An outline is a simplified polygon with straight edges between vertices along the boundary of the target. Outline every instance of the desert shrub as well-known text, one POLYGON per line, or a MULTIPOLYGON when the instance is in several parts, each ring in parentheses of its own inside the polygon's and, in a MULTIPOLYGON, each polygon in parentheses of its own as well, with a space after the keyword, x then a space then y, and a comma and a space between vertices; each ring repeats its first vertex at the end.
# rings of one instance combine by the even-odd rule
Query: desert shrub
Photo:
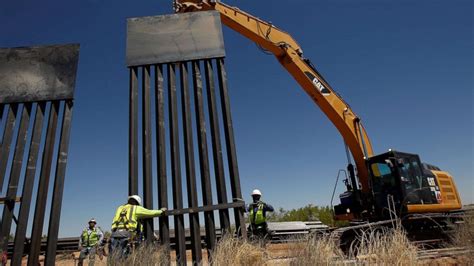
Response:
POLYGON ((417 253, 419 249, 409 241, 405 233, 401 227, 397 227, 394 229, 385 229, 377 228, 361 232, 354 244, 351 248, 350 255, 353 259, 357 260, 359 264, 376 265, 415 265, 417 262, 417 253))
POLYGON ((460 224, 456 226, 455 230, 452 237, 452 245, 455 247, 466 247, 470 249, 472 251, 469 253, 469 257, 473 262, 474 260, 474 216, 472 215, 467 215, 463 217, 463 223, 460 224))
POLYGON ((126 266, 130 265, 157 266, 161 266, 170 265, 169 254, 170 254, 168 249, 161 246, 159 247, 155 245, 143 244, 138 247, 125 259, 118 259, 116 254, 109 254, 108 261, 108 265, 126 266))
POLYGON ((294 258, 290 263, 290 265, 298 266, 323 265, 336 265, 343 264, 344 255, 338 246, 336 242, 332 239, 330 235, 312 235, 306 237, 295 243, 294 243, 289 255, 294 258))
POLYGON ((333 214, 330 206, 316 206, 309 203, 307 206, 300 208, 290 210, 286 210, 281 208, 277 211, 273 213, 269 213, 268 217, 268 221, 276 222, 297 221, 307 221, 318 220, 327 225, 337 227, 344 226, 348 224, 346 221, 337 221, 333 219, 333 214))
POLYGON ((222 265, 226 266, 231 265, 264 265, 266 260, 265 257, 265 252, 262 248, 257 245, 252 244, 246 241, 236 238, 229 234, 227 234, 220 239, 217 244, 215 249, 212 254, 211 261, 211 265, 222 265))

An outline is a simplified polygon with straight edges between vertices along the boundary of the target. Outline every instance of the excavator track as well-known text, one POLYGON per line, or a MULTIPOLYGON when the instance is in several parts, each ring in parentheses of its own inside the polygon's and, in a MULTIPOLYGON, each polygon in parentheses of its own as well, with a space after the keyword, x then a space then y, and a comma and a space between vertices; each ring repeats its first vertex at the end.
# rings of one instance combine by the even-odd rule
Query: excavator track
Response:
POLYGON ((463 223, 466 216, 474 216, 474 207, 472 206, 459 210, 446 213, 438 213, 416 214, 404 216, 401 220, 398 218, 374 222, 366 222, 354 223, 349 226, 335 229, 331 233, 331 239, 337 243, 345 253, 350 252, 352 246, 356 245, 361 236, 372 231, 385 231, 400 227, 405 231, 409 240, 421 249, 433 249, 445 247, 451 241, 453 232, 456 230, 456 227, 463 223))

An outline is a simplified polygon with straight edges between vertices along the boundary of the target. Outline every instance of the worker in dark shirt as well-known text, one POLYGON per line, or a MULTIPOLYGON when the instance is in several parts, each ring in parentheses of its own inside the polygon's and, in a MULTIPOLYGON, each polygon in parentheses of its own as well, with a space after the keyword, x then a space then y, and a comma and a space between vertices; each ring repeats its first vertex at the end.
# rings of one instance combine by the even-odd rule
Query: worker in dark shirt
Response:
POLYGON ((246 210, 249 214, 249 225, 248 229, 250 236, 259 239, 265 239, 269 238, 270 234, 266 220, 266 216, 267 212, 273 212, 274 208, 269 204, 262 201, 261 200, 262 193, 258 189, 254 189, 251 195, 252 197, 252 203, 246 206, 246 210))

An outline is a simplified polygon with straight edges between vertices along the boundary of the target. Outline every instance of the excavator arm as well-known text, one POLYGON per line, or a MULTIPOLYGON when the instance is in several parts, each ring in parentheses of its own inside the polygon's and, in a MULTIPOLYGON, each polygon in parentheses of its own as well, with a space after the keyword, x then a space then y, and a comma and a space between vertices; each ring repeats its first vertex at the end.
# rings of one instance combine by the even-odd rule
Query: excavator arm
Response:
POLYGON ((369 175, 365 160, 373 155, 372 146, 365 130, 361 123, 360 118, 355 114, 347 103, 338 95, 313 66, 310 61, 304 58, 302 49, 294 39, 289 34, 269 23, 264 21, 237 8, 229 6, 221 2, 205 0, 174 0, 174 8, 177 13, 213 10, 218 11, 224 24, 252 41, 275 56, 282 66, 286 69, 324 113, 340 132, 354 159, 362 193, 369 193, 369 175))

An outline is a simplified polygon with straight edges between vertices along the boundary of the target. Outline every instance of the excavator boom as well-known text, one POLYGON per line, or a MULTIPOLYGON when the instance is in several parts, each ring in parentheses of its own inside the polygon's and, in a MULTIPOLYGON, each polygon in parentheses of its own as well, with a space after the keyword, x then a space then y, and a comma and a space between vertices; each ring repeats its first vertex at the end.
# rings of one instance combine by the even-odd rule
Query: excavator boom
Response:
POLYGON ((300 46, 289 34, 273 25, 243 11, 235 7, 229 6, 221 2, 204 0, 175 0, 174 7, 176 12, 190 12, 212 10, 218 11, 224 24, 257 44, 264 49, 272 53, 283 67, 287 70, 336 127, 340 132, 354 159, 362 192, 369 193, 369 174, 364 160, 373 155, 372 146, 359 117, 354 113, 350 107, 325 80, 308 59, 303 58, 303 52, 300 46))
MULTIPOLYGON (((219 1, 201 0, 174 0, 174 7, 176 12, 191 12, 211 10, 218 11, 224 24, 254 42, 259 46, 273 54, 281 65, 285 68, 329 119, 339 131, 352 155, 356 166, 358 181, 353 166, 349 161, 348 169, 351 183, 346 182, 347 190, 339 196, 341 204, 334 206, 334 218, 343 220, 390 221, 393 213, 410 218, 406 220, 407 228, 415 228, 421 224, 424 229, 437 227, 438 222, 431 225, 433 217, 438 217, 443 222, 456 216, 462 205, 453 179, 451 175, 435 166, 422 163, 418 155, 391 150, 382 154, 374 155, 370 141, 360 119, 322 76, 308 59, 304 58, 302 49, 292 36, 271 24, 245 12, 235 7, 229 6, 219 1), (422 222, 409 223, 411 218, 419 218, 422 212, 422 217, 430 217, 422 222), (446 218, 446 212, 450 218, 446 218)), ((344 230, 353 230, 349 227, 344 230)))

